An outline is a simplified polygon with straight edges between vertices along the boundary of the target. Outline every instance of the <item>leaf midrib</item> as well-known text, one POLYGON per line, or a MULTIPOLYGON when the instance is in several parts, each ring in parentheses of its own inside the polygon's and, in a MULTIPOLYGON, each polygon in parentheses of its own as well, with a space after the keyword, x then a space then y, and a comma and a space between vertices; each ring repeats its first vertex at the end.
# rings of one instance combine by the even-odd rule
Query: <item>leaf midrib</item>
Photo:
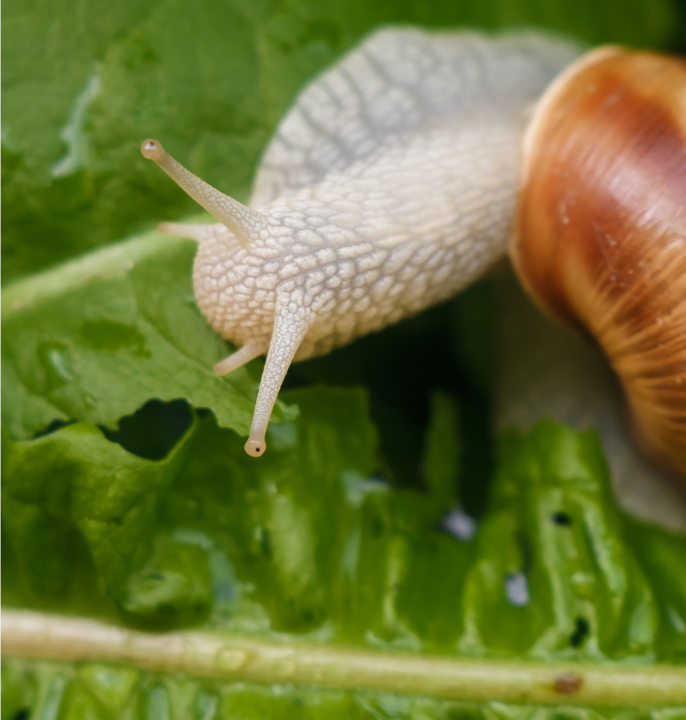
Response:
POLYGON ((263 683, 288 683, 342 690, 362 690, 428 696, 442 699, 616 707, 672 707, 686 703, 686 667, 663 664, 649 665, 631 665, 621 661, 604 664, 455 658, 413 654, 262 640, 233 634, 186 631, 167 633, 146 633, 91 620, 7 609, 2 614, 2 651, 7 656, 66 662, 109 662, 155 672, 184 673, 194 677, 263 683))

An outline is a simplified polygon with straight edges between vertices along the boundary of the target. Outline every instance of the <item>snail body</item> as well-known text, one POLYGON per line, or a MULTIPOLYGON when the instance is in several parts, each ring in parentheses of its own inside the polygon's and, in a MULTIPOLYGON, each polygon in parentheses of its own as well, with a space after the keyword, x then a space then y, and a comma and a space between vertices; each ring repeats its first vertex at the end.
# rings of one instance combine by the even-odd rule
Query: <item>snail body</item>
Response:
POLYGON ((195 177, 165 153, 157 141, 146 141, 141 149, 221 222, 216 225, 163 224, 163 231, 195 238, 200 244, 194 270, 194 285, 199 307, 215 330, 241 348, 214 368, 221 375, 262 354, 267 356, 246 451, 255 456, 264 453, 267 423, 290 362, 318 355, 451 297, 506 254, 515 217, 521 170, 522 139, 538 97, 581 51, 572 44, 539 33, 514 33, 491 39, 474 33, 429 33, 411 29, 388 29, 377 32, 307 88, 280 125, 258 171, 250 208, 241 205, 195 177))

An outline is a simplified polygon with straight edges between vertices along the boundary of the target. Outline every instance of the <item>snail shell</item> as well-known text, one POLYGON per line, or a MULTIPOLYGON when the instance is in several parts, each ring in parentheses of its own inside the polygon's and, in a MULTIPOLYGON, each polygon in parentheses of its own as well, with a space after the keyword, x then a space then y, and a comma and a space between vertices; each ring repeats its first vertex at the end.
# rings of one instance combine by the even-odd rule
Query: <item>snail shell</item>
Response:
POLYGON ((584 330, 602 347, 624 388, 639 442, 658 463, 686 477, 686 62, 645 52, 626 52, 616 48, 602 48, 586 55, 560 76, 541 99, 524 140, 523 177, 511 254, 521 280, 539 305, 553 315, 584 330))

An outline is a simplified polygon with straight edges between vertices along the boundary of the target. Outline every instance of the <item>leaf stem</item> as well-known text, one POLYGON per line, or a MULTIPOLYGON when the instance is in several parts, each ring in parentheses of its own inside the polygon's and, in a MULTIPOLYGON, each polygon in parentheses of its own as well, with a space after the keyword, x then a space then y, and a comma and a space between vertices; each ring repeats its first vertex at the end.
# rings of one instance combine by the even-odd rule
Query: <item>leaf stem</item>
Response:
POLYGON ((25 611, 4 610, 2 614, 2 653, 7 656, 67 662, 105 661, 156 672, 185 673, 196 677, 263 683, 295 683, 337 689, 380 691, 464 700, 623 707, 647 706, 651 708, 686 704, 686 668, 666 665, 638 666, 615 663, 604 665, 574 663, 489 660, 440 657, 271 642, 232 635, 188 631, 160 634, 135 631, 91 620, 71 618, 25 611))

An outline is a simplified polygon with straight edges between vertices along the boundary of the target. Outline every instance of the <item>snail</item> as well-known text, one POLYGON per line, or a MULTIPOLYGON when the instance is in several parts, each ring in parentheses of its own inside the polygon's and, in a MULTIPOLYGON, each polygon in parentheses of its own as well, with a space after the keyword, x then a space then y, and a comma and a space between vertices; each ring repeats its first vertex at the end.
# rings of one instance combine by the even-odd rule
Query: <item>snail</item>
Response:
POLYGON ((680 60, 604 47, 585 55, 571 42, 541 33, 517 32, 491 37, 469 32, 433 32, 391 28, 377 31, 304 90, 282 122, 262 158, 249 208, 214 189, 177 163, 155 139, 143 142, 142 151, 220 222, 214 225, 161 224, 161 231, 198 240, 193 282, 199 307, 214 329, 240 348, 214 367, 218 375, 227 373, 259 355, 267 354, 246 451, 255 457, 264 453, 267 423, 290 362, 319 355, 455 295, 507 254, 511 235, 513 260, 525 286, 547 312, 579 326, 604 347, 626 390, 637 433, 648 452, 676 473, 686 475, 686 292, 686 202, 686 68, 680 60))

